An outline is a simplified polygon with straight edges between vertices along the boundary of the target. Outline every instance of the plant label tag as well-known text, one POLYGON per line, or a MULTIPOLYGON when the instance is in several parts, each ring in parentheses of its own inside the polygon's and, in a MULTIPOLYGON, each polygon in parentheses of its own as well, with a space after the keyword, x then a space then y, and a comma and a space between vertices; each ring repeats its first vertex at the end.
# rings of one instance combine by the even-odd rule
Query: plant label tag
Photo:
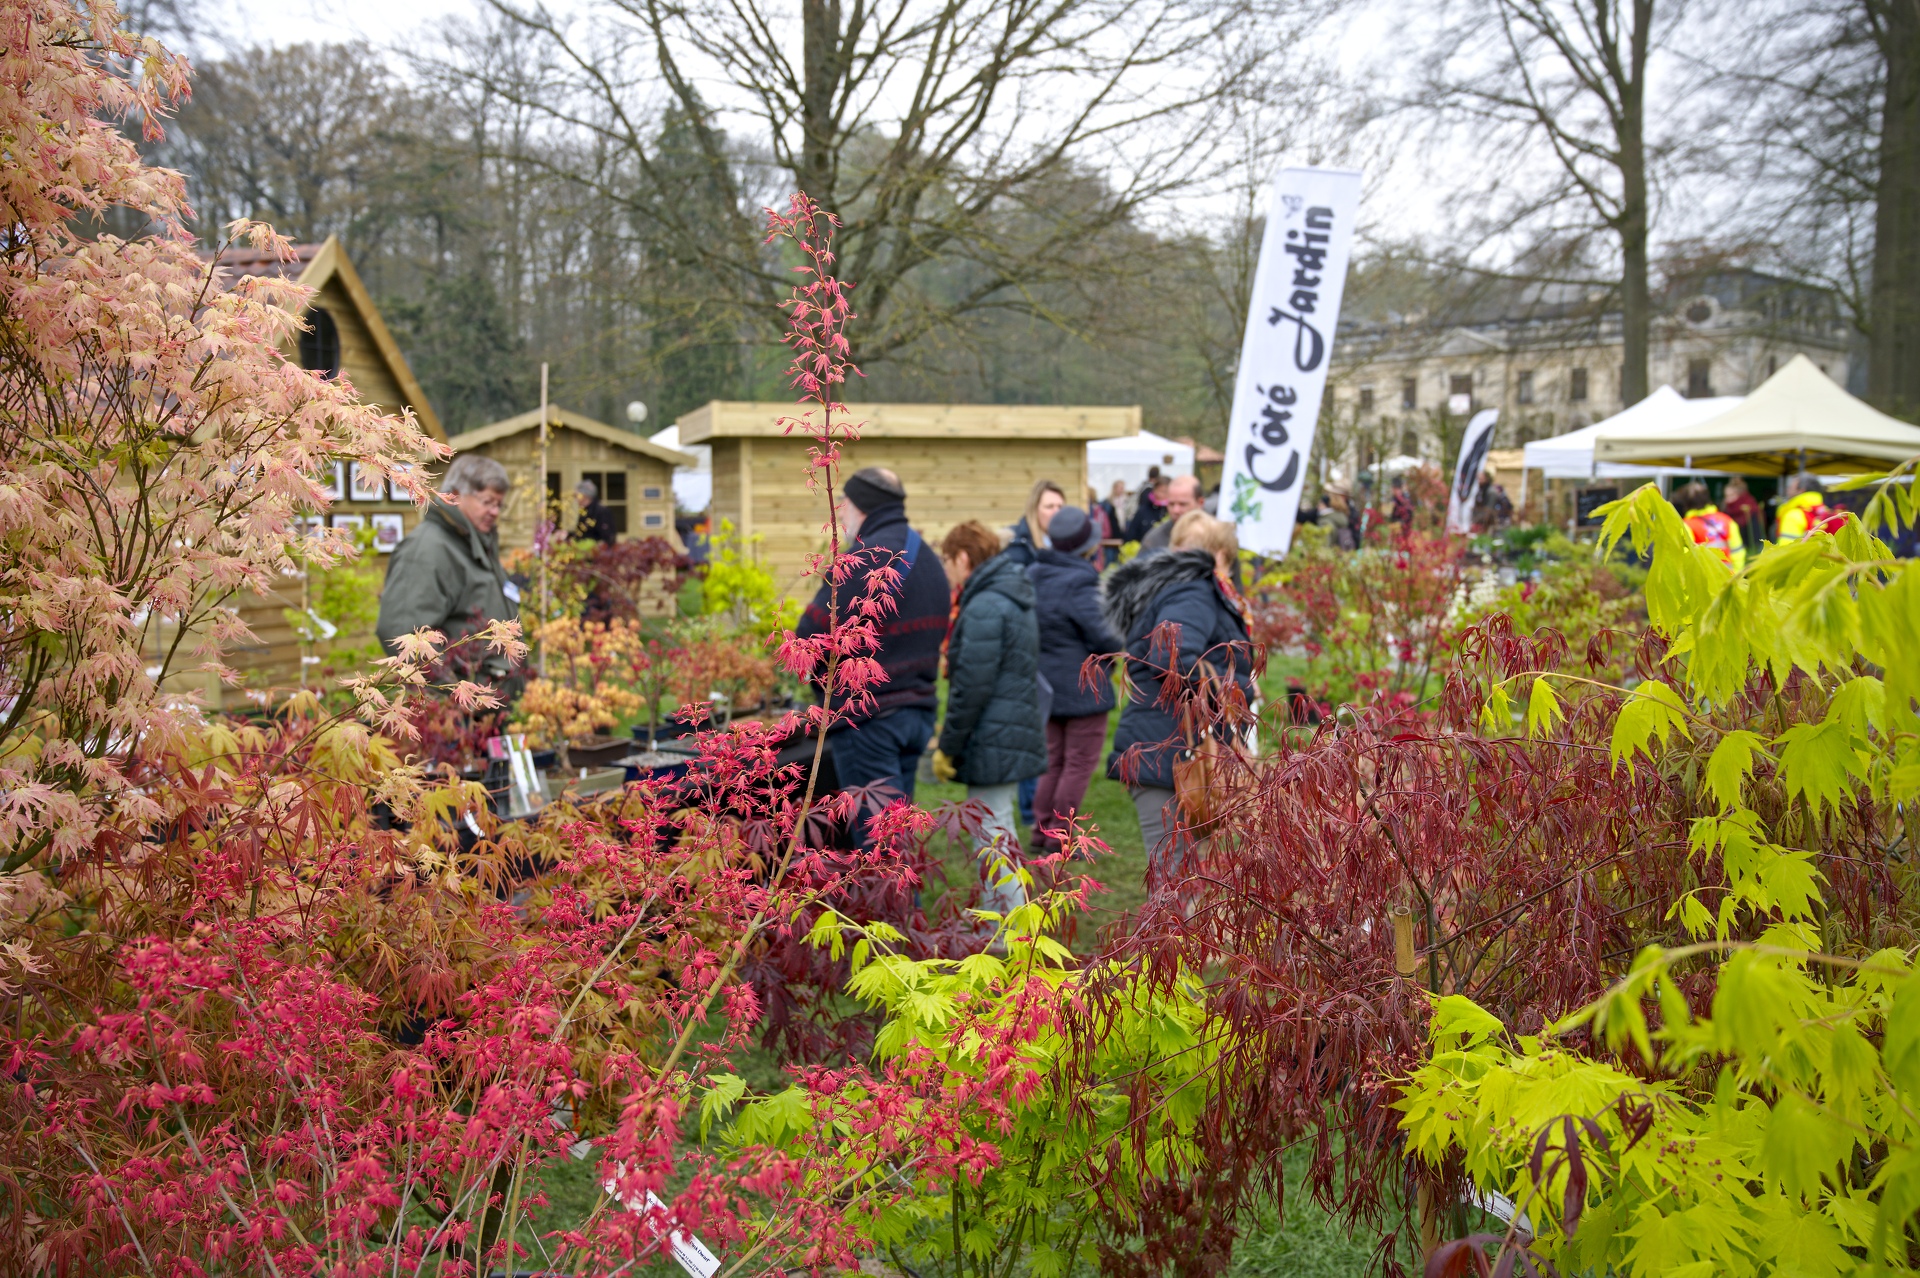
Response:
MULTIPOLYGON (((711 1278, 722 1268, 719 1259, 695 1236, 672 1231, 668 1237, 669 1248, 675 1260, 691 1278, 711 1278)), ((665 1212, 665 1205, 653 1191, 649 1190, 642 1205, 645 1209, 665 1212)), ((616 1181, 608 1180, 604 1187, 609 1194, 616 1193, 616 1181)), ((623 1204, 632 1209, 637 1205, 633 1200, 623 1200, 623 1204)))
POLYGON ((508 600, 517 605, 521 602, 521 591, 516 583, 509 581, 504 584, 503 592, 508 600))

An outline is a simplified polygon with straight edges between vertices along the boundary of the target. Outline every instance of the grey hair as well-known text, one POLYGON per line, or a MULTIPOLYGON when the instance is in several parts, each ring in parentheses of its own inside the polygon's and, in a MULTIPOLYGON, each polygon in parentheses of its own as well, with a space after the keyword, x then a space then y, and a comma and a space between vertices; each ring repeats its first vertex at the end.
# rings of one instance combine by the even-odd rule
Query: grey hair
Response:
POLYGON ((597 499, 600 494, 596 483, 589 479, 582 479, 576 486, 575 491, 577 495, 583 496, 591 502, 597 499))
POLYGON ((475 494, 485 491, 506 493, 511 486, 507 470, 501 463, 490 457, 473 453, 464 453, 452 459, 440 489, 450 495, 475 494))

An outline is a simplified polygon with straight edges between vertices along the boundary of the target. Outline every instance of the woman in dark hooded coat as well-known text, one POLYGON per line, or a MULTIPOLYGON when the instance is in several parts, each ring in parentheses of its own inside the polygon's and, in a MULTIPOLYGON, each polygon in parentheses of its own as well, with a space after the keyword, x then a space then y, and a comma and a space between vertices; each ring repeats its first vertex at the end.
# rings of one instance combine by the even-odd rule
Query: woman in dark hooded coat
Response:
POLYGON ((1124 639, 1128 660, 1128 703, 1119 720, 1108 765, 1109 776, 1126 782, 1134 800, 1150 862, 1164 875, 1176 869, 1185 849, 1165 847, 1174 821, 1174 762, 1194 744, 1183 735, 1175 711, 1161 704, 1162 672, 1171 665, 1187 678, 1203 660, 1224 677, 1233 679, 1252 702, 1250 625, 1246 607, 1232 579, 1238 553, 1234 526, 1195 510, 1176 523, 1167 553, 1134 559, 1109 573, 1103 592, 1103 610, 1109 626, 1124 639), (1171 649, 1153 638, 1161 626, 1172 626, 1175 643, 1171 649))
POLYGON ((1038 852, 1058 847, 1058 833, 1082 801, 1104 744, 1108 717, 1117 700, 1111 677, 1111 662, 1105 664, 1103 676, 1084 687, 1081 675, 1088 657, 1117 654, 1124 645, 1102 616, 1099 594, 1100 576, 1096 558, 1100 551, 1099 523, 1088 512, 1066 506, 1053 516, 1047 528, 1048 545, 1040 549, 1027 572, 1035 587, 1040 646, 1039 670, 1053 689, 1046 729, 1048 765, 1034 798, 1033 847, 1038 852))

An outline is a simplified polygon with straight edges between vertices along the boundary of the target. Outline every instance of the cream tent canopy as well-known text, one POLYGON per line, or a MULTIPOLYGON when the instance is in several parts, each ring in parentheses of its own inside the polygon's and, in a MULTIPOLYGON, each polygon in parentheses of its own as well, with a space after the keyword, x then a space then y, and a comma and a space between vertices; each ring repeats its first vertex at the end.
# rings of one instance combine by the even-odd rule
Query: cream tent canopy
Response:
POLYGON ((1524 467, 1542 471, 1545 478, 1582 479, 1622 477, 1651 477, 1674 473, 1691 473, 1693 468, 1596 462, 1594 443, 1598 435, 1628 432, 1665 436, 1671 432, 1686 431, 1741 404, 1741 397, 1685 398, 1665 384, 1638 403, 1616 415, 1568 433, 1524 445, 1524 467))
POLYGON ((1802 470, 1829 475, 1878 471, 1920 454, 1920 428, 1878 412, 1841 389, 1804 355, 1798 355, 1734 408, 1686 430, 1655 431, 1638 429, 1601 430, 1594 443, 1596 461, 1707 468, 1753 475, 1785 475, 1802 470))

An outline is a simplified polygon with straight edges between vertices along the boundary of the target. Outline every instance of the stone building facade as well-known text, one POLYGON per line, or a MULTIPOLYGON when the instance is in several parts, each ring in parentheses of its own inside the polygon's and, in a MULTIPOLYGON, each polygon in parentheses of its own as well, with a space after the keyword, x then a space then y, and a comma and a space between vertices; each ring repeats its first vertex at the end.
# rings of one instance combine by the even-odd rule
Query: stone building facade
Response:
MULTIPOLYGON (((1502 410, 1495 445, 1510 448, 1591 424, 1621 410, 1621 314, 1570 285, 1513 287, 1442 317, 1411 316, 1394 323, 1344 323, 1336 346, 1323 427, 1331 469, 1350 474, 1385 457, 1403 454, 1439 462, 1451 457, 1469 416, 1488 406, 1502 410)), ((1841 385, 1852 386, 1862 371, 1856 336, 1830 292, 1747 269, 1710 272, 1677 284, 1657 298, 1650 355, 1650 388, 1667 384, 1689 397, 1747 394, 1797 353, 1804 353, 1841 385)))

